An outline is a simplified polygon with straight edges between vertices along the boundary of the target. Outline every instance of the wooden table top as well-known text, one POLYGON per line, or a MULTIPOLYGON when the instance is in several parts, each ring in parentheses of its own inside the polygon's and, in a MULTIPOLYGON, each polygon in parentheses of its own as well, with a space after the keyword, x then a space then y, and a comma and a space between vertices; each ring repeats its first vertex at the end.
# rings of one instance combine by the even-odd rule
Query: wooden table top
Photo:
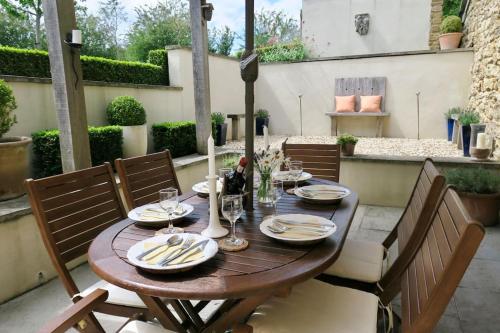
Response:
MULTIPOLYGON (((259 227, 263 217, 271 213, 271 208, 261 206, 256 202, 254 212, 245 212, 236 225, 237 235, 249 240, 249 246, 246 250, 238 252, 219 251, 216 257, 186 272, 167 275, 157 275, 141 271, 127 262, 126 255, 129 248, 137 242, 154 235, 155 230, 135 226, 130 219, 123 220, 102 232, 92 243, 88 253, 90 266, 101 278, 117 286, 146 295, 176 299, 192 299, 203 300, 244 298, 274 289, 285 288, 314 277, 331 265, 339 255, 358 204, 358 195, 353 192, 338 205, 315 205, 306 203, 292 195, 284 194, 278 205, 278 214, 297 213, 314 215, 331 219, 337 224, 338 230, 326 240, 318 244, 306 246, 293 246, 271 239, 260 232, 259 227)), ((186 232, 200 233, 208 224, 208 199, 199 197, 192 192, 180 198, 195 207, 194 212, 177 224, 184 228, 186 232)), ((309 184, 333 184, 329 181, 314 179, 309 184)), ((229 222, 222 222, 223 225, 229 227, 229 222)))

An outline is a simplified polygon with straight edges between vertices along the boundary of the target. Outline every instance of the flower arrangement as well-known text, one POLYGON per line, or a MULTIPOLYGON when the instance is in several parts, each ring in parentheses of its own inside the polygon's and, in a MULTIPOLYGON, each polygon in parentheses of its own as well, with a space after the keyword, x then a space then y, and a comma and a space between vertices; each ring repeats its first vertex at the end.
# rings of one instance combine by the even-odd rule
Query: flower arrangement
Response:
POLYGON ((289 164, 290 160, 289 158, 285 158, 283 151, 276 149, 264 149, 254 154, 255 168, 259 172, 260 176, 260 183, 259 187, 257 191, 257 195, 259 202, 264 203, 270 203, 271 201, 270 197, 271 183, 271 176, 274 171, 284 164, 286 166, 289 164))

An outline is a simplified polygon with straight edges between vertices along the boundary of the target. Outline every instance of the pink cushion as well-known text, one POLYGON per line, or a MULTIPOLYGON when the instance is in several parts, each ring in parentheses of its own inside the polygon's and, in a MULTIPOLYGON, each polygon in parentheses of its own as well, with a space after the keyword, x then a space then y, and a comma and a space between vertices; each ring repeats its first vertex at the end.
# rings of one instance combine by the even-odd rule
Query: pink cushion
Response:
POLYGON ((353 95, 349 96, 335 96, 335 102, 336 108, 335 112, 355 112, 355 97, 356 96, 353 95))
POLYGON ((382 96, 378 95, 380 96, 360 96, 361 105, 360 110, 360 112, 381 112, 381 104, 382 96))

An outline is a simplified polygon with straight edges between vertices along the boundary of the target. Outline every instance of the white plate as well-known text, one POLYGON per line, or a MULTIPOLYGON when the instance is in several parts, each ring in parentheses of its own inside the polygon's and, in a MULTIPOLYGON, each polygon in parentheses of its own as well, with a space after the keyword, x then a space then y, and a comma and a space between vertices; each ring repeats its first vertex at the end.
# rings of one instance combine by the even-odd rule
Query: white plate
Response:
MULTIPOLYGON (((273 173, 273 179, 280 180, 287 184, 291 184, 295 183, 295 181, 290 175, 289 171, 280 171, 273 173)), ((302 172, 302 173, 298 180, 299 183, 305 182, 313 177, 311 173, 306 172, 302 172)))
POLYGON ((161 235, 146 239, 137 243, 130 248, 127 253, 127 260, 133 265, 149 272, 156 273, 172 273, 189 270, 195 266, 207 261, 216 255, 218 251, 218 244, 213 240, 198 234, 180 233, 181 234, 169 234, 161 235), (193 245, 201 241, 208 240, 203 252, 204 256, 203 257, 193 261, 175 265, 161 266, 157 264, 149 264, 136 258, 145 251, 150 248, 144 245, 156 244, 157 245, 164 243, 174 235, 180 235, 184 240, 188 237, 194 237, 195 239, 193 245))
MULTIPOLYGON (((209 192, 207 180, 193 185, 192 188, 192 190, 202 195, 209 195, 209 192)), ((217 193, 221 193, 220 192, 222 189, 222 184, 221 182, 217 180, 216 185, 217 193)))
POLYGON ((331 229, 327 232, 321 235, 315 236, 306 236, 299 238, 295 238, 287 237, 285 233, 281 234, 272 232, 266 227, 272 224, 272 217, 267 218, 260 224, 260 228, 261 232, 270 237, 287 243, 298 245, 304 245, 316 243, 330 236, 337 231, 337 227, 334 222, 319 216, 300 214, 288 214, 284 215, 278 215, 277 218, 279 218, 297 222, 313 223, 324 226, 331 226, 331 229))
MULTIPOLYGON (((158 203, 154 203, 138 207, 132 210, 128 213, 128 217, 136 222, 137 225, 150 226, 160 227, 168 224, 168 219, 167 214, 151 212, 146 213, 152 216, 142 216, 143 212, 147 209, 162 210, 158 203)), ((172 217, 172 222, 179 220, 193 212, 194 207, 186 203, 180 202, 179 206, 183 208, 183 212, 181 215, 173 214, 172 217)))
POLYGON ((332 203, 338 203, 344 198, 351 194, 350 190, 344 187, 336 185, 309 185, 311 186, 306 186, 298 188, 294 193, 300 198, 308 202, 315 203, 323 204, 332 203), (344 194, 339 193, 338 195, 326 193, 313 197, 305 196, 303 192, 304 189, 309 190, 314 192, 318 192, 332 190, 344 191, 344 194))

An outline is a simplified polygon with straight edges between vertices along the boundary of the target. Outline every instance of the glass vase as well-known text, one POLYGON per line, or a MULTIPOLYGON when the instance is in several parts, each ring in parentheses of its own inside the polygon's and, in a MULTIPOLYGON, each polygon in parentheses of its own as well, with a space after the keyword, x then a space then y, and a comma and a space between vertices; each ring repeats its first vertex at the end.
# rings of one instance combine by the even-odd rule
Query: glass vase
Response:
POLYGON ((272 185, 271 178, 271 174, 270 172, 268 173, 261 173, 260 176, 260 183, 258 188, 257 193, 258 202, 262 204, 270 204, 272 203, 271 192, 272 185))

